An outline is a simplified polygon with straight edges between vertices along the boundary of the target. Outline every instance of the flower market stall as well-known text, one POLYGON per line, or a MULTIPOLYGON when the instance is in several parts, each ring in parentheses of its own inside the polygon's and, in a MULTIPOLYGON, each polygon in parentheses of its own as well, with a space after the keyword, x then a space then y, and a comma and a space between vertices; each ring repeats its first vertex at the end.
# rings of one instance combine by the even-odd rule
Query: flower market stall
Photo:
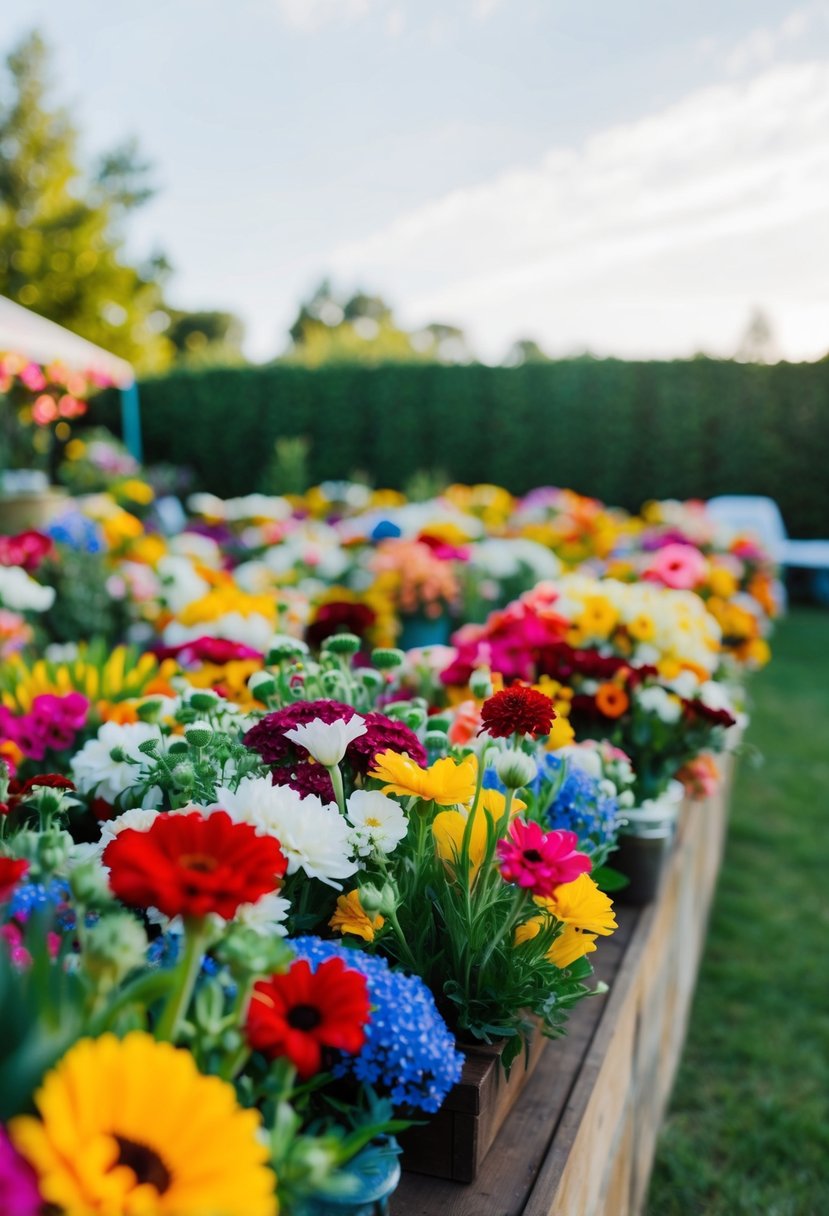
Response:
POLYGON ((745 679, 769 658, 768 636, 777 605, 774 568, 751 537, 723 538, 701 504, 655 503, 635 517, 563 490, 539 490, 519 501, 496 486, 457 486, 423 504, 349 483, 330 483, 293 498, 191 496, 185 525, 171 533, 156 510, 152 470, 141 471, 110 437, 92 434, 65 445, 60 473, 73 495, 47 526, 0 537, 0 1210, 14 1214, 208 1216, 385 1212, 406 1213, 635 1213, 644 1193, 656 1131, 681 1044, 726 822, 728 778, 744 720, 745 679))

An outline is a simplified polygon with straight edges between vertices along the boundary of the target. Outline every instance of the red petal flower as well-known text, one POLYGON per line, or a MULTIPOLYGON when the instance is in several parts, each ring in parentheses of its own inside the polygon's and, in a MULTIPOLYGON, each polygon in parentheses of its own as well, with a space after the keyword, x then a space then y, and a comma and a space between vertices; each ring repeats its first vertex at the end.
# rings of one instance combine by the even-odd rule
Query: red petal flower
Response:
POLYGON ((514 734, 547 735, 556 716, 551 698, 532 688, 524 685, 514 685, 495 694, 485 701, 481 709, 482 730, 487 730, 491 736, 504 738, 514 734))
POLYGON ((254 903, 265 894, 276 891, 288 864, 276 839, 260 836, 251 825, 234 823, 225 811, 216 811, 206 816, 199 812, 161 815, 146 832, 126 828, 107 846, 102 859, 110 869, 110 885, 113 893, 127 905, 145 909, 152 906, 169 916, 201 917, 214 913, 231 920, 241 904, 254 903))
POLYGON ((0 857, 0 903, 4 903, 11 895, 19 882, 29 870, 29 863, 24 860, 4 857, 0 857))
POLYGON ((322 962, 314 972, 306 960, 296 960, 287 973, 256 984, 248 1012, 247 1037, 252 1047, 272 1059, 287 1056, 305 1080, 321 1070, 323 1048, 330 1048, 354 1054, 360 1051, 365 1041, 364 1028, 369 1018, 370 1006, 366 980, 362 974, 348 968, 342 959, 334 958, 322 962))
POLYGON ((515 819, 511 825, 508 839, 499 841, 497 845, 501 873, 504 879, 530 891, 535 896, 550 898, 558 886, 571 882, 591 869, 589 856, 577 851, 578 837, 576 833, 565 830, 544 831, 537 823, 515 819))

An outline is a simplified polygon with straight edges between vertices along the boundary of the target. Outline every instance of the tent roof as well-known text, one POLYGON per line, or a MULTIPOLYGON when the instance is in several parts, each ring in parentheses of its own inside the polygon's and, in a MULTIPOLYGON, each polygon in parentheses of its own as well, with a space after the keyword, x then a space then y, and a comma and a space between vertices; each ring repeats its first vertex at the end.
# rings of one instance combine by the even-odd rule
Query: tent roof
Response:
POLYGON ((123 388, 133 383, 136 377, 130 364, 53 322, 42 317, 5 298, 0 295, 0 351, 21 354, 36 362, 45 364, 57 359, 76 371, 95 371, 105 374, 119 387, 123 388))

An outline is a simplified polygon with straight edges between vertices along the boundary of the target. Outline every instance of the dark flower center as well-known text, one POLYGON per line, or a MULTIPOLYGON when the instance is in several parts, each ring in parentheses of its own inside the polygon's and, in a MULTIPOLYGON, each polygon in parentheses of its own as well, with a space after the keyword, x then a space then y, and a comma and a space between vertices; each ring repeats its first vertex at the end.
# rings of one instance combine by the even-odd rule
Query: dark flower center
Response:
POLYGON ((180 865, 185 869, 202 873, 211 873, 216 870, 218 864, 216 858, 207 854, 182 854, 179 859, 180 865))
POLYGON ((172 1176, 160 1157, 153 1149, 124 1137, 114 1136, 120 1152, 116 1164, 130 1168, 134 1172, 138 1185, 145 1184, 154 1187, 159 1194, 165 1193, 171 1185, 172 1176))
POLYGON ((304 1031, 310 1031, 320 1024, 322 1018, 319 1010, 315 1006, 304 1004, 299 1004, 292 1007, 289 1012, 286 1020, 293 1029, 304 1031))
POLYGON ((523 855, 526 860, 533 863, 537 863, 542 861, 542 855, 537 849, 529 849, 528 850, 524 850, 523 855))

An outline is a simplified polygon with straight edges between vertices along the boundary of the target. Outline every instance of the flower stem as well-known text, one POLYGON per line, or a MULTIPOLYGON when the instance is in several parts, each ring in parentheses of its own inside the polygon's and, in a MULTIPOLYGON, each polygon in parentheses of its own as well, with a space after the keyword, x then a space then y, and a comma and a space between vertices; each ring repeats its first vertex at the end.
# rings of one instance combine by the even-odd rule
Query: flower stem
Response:
POLYGON ((346 816, 346 806, 344 788, 341 771, 338 765, 334 765, 326 768, 331 779, 337 804, 342 815, 346 816))
POLYGON ((178 967, 177 981, 162 1012, 155 1030, 155 1038, 175 1042, 181 1021, 186 1013, 200 968, 207 937, 207 927, 205 919, 195 918, 185 920, 185 951, 178 967))

